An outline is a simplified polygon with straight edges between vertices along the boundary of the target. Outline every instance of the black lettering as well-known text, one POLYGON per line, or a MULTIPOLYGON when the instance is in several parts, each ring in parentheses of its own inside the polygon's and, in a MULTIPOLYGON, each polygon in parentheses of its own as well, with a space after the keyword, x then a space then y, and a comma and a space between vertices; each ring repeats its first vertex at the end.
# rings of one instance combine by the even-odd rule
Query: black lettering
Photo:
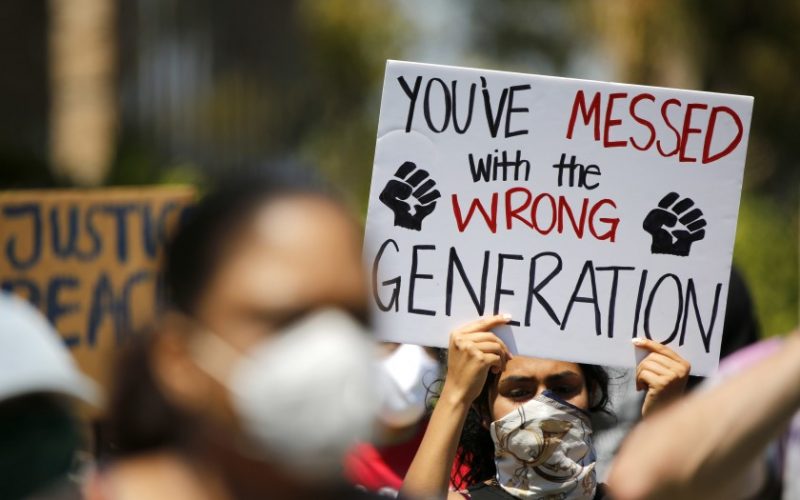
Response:
POLYGON ((480 285, 480 297, 478 297, 473 286, 472 286, 467 277, 462 263, 458 256, 454 247, 450 247, 446 286, 446 302, 445 315, 451 316, 454 268, 457 270, 479 315, 483 315, 485 310, 486 292, 487 280, 490 252, 485 250, 484 255, 484 261, 482 269, 480 285))
POLYGON ((452 88, 451 95, 452 95, 453 123, 455 131, 459 134, 464 134, 468 129, 471 123, 474 105, 474 101, 476 88, 476 84, 474 83, 470 85, 470 90, 469 99, 467 107, 467 116, 465 125, 463 127, 459 127, 458 121, 457 104, 457 91, 456 93, 457 80, 452 80, 451 84, 452 88))
POLYGON ((530 85, 526 84, 527 85, 522 85, 510 86, 509 91, 508 106, 506 115, 505 132, 505 138, 516 136, 529 134, 527 129, 521 129, 513 131, 510 130, 511 115, 514 113, 521 113, 530 111, 527 107, 514 107, 513 104, 514 96, 515 92, 532 89, 530 85))
POLYGON ((525 326, 530 326, 531 322, 532 304, 534 296, 538 302, 556 325, 560 325, 561 323, 553 309, 540 292, 562 269, 562 260, 559 255, 553 252, 542 252, 531 258, 529 276, 529 287, 527 299, 525 319, 525 326), (536 284, 536 277, 537 261, 543 257, 554 257, 557 263, 547 276, 540 282, 536 284))
POLYGON ((6 255, 8 260, 15 269, 22 270, 27 270, 34 266, 39 260, 41 256, 42 238, 42 223, 40 205, 33 203, 27 204, 5 206, 3 209, 3 215, 8 218, 18 218, 26 215, 31 217, 32 231, 31 254, 26 258, 21 257, 18 253, 18 242, 15 236, 10 237, 6 244, 6 255))
POLYGON ((649 295, 645 310, 645 314, 643 324, 645 334, 647 338, 653 340, 650 329, 650 319, 652 306, 656 294, 661 285, 667 278, 671 278, 674 282, 677 290, 678 302, 677 315, 673 330, 670 334, 664 341, 660 341, 661 344, 667 345, 674 340, 675 336, 678 334, 683 307, 683 300, 682 287, 679 279, 675 274, 668 273, 659 278, 654 285, 649 295))
MULTIPOLYGON (((502 280, 503 276, 504 262, 506 259, 511 260, 524 260, 522 255, 508 254, 501 254, 498 255, 498 267, 495 291, 494 310, 494 314, 499 314, 500 306, 500 300, 502 295, 506 295, 513 296, 514 294, 513 290, 505 289, 502 288, 502 280)), ((520 324, 518 321, 512 320, 507 323, 512 326, 519 326, 520 324)))
POLYGON ((571 297, 569 301, 560 327, 562 331, 566 328, 569 315, 575 302, 589 303, 593 305, 595 317, 595 331, 598 336, 602 335, 601 328, 601 318, 597 294, 597 290, 593 264, 592 260, 587 260, 584 265, 571 297), (591 296, 587 297, 578 295, 582 286, 584 279, 587 274, 590 276, 591 296))
POLYGON ((428 81, 426 87, 424 101, 424 114, 427 125, 433 132, 440 133, 446 130, 449 124, 451 111, 451 98, 449 90, 444 81, 438 78, 433 78, 428 81), (438 82, 441 87, 443 95, 445 108, 444 113, 444 121, 439 129, 437 129, 432 120, 430 106, 430 93, 433 82, 438 82))
POLYGON ((373 297, 380 310, 385 312, 390 310, 394 307, 395 312, 399 311, 399 295, 401 287, 401 278, 400 276, 381 282, 382 286, 394 285, 392 295, 388 304, 384 304, 378 293, 378 269, 379 263, 387 246, 390 244, 394 246, 396 252, 399 252, 399 248, 396 242, 392 239, 388 239, 381 245, 373 263, 372 272, 372 287, 373 297))
POLYGON ((608 316, 608 327, 607 332, 608 338, 613 338, 613 333, 615 313, 616 300, 618 281, 618 277, 619 271, 635 270, 635 267, 621 266, 609 266, 607 267, 600 267, 596 268, 596 271, 612 271, 612 282, 609 301, 608 316))
POLYGON ((689 304, 692 304, 698 327, 700 331, 706 353, 710 353, 710 343, 718 309, 720 295, 722 287, 722 283, 718 283, 715 288, 714 302, 707 332, 704 327, 698 306, 697 301, 694 282, 691 277, 687 284, 686 299, 684 316, 679 345, 684 345, 687 322, 689 314, 689 304))
POLYGON ((97 343, 97 334, 106 317, 110 316, 114 327, 115 335, 117 342, 121 340, 119 337, 120 328, 118 323, 117 306, 111 283, 107 273, 102 273, 97 282, 94 289, 89 313, 87 333, 87 342, 90 347, 95 347, 97 343))
POLYGON ((487 83, 485 77, 481 77, 482 89, 482 93, 484 101, 485 112, 490 132, 492 137, 496 137, 500 126, 500 122, 503 112, 508 93, 508 89, 503 89, 498 106, 497 110, 493 113, 490 93, 486 87, 487 83))
POLYGON ((99 237, 96 232, 90 234, 93 243, 90 251, 83 251, 79 248, 78 241, 78 237, 80 233, 79 226, 79 208, 76 206, 72 206, 65 212, 67 213, 66 238, 62 238, 63 234, 61 219, 59 215, 60 210, 57 206, 50 209, 50 228, 52 247, 55 254, 61 259, 67 259, 74 255, 80 261, 90 261, 95 259, 99 256, 100 246, 99 237))
MULTIPOLYGON (((68 289, 75 290, 79 288, 79 281, 73 276, 55 276, 50 281, 47 287, 46 298, 46 315, 50 323, 56 327, 60 317, 71 314, 80 309, 80 303, 75 301, 67 303, 61 302, 59 296, 62 289, 68 289)), ((67 346, 72 347, 77 346, 80 341, 80 335, 77 333, 71 333, 67 334, 62 332, 62 337, 67 346)))
POLYGON ((117 246, 117 253, 118 261, 122 263, 126 262, 128 257, 127 230, 128 215, 137 209, 137 205, 130 204, 126 205, 106 205, 102 210, 106 213, 114 216, 116 220, 117 246))
POLYGON ((633 329, 632 334, 632 338, 638 337, 638 329, 639 321, 640 317, 641 307, 643 300, 644 289, 646 284, 648 272, 647 270, 643 270, 641 274, 640 281, 638 289, 637 298, 635 309, 633 329))
POLYGON ((435 310, 417 309, 414 306, 414 296, 416 281, 418 279, 433 279, 433 275, 427 274, 421 274, 417 273, 418 265, 418 251, 435 250, 435 245, 414 245, 412 248, 412 260, 411 271, 409 279, 408 312, 411 313, 424 315, 435 316, 435 310))
POLYGON ((405 131, 407 133, 411 131, 412 122, 416 103, 421 85, 422 77, 418 75, 415 81, 413 91, 408 85, 403 76, 399 76, 397 80, 410 100, 405 131))

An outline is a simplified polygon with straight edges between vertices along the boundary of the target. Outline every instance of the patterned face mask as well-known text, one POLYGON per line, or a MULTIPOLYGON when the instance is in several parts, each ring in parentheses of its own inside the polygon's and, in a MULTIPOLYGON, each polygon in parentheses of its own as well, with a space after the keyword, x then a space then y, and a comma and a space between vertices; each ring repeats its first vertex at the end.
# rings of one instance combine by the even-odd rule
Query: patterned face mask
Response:
POLYGON ((559 399, 547 390, 546 392, 528 401, 490 426, 490 433, 495 445, 495 458, 498 484, 510 494, 518 498, 567 499, 593 499, 597 484, 594 468, 596 459, 591 437, 592 432, 589 417, 584 411, 559 399))

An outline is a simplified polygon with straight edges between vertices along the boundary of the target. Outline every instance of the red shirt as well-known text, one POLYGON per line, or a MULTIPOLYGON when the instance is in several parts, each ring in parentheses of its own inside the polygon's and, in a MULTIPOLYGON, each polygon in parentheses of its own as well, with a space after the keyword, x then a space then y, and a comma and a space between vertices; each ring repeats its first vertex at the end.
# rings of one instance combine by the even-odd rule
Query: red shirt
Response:
POLYGON ((377 447, 369 443, 363 443, 356 446, 345 459, 345 475, 350 482, 374 492, 396 493, 400 488, 410 465, 418 449, 427 428, 428 421, 426 420, 420 424, 417 434, 405 442, 389 446, 377 447))

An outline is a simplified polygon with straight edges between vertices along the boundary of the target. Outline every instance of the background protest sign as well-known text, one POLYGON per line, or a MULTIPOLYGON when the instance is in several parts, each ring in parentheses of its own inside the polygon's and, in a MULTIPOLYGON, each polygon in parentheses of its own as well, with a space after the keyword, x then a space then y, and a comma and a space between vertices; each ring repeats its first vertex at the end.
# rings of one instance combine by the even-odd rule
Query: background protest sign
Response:
POLYGON ((0 193, 0 286, 27 299, 40 309, 56 327, 83 370, 106 388, 114 352, 124 335, 145 325, 156 309, 157 265, 166 235, 180 217, 185 207, 194 201, 194 189, 171 186, 167 188, 120 188, 97 190, 37 190, 0 193))
POLYGON ((365 237, 365 258, 372 272, 373 301, 379 335, 387 340, 445 347, 451 329, 483 314, 510 313, 515 320, 498 332, 512 350, 527 355, 609 365, 634 366, 636 359, 631 337, 648 337, 670 346, 692 363, 694 374, 707 374, 717 367, 753 98, 749 97, 390 61, 386 68, 365 237))

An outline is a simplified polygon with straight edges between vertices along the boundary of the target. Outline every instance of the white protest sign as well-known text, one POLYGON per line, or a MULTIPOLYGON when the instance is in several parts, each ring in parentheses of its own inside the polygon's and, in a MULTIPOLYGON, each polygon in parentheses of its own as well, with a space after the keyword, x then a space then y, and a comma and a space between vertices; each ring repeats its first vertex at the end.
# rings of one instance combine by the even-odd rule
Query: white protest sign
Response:
POLYGON ((451 329, 484 314, 510 313, 514 321, 497 331, 513 351, 526 355, 605 365, 634 366, 636 361, 631 337, 647 337, 670 346, 692 363, 694 374, 709 374, 717 367, 753 98, 740 96, 391 61, 387 62, 365 236, 365 258, 371 271, 375 317, 380 339, 445 347, 451 329))

